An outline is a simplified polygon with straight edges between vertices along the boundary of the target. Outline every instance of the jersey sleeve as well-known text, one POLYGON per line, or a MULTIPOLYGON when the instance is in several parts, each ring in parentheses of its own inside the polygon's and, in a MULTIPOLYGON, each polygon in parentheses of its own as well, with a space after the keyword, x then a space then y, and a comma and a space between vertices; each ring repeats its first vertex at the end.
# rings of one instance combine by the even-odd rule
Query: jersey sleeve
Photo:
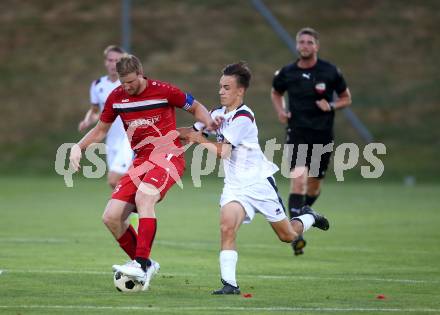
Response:
POLYGON ((187 110, 192 106, 194 102, 194 98, 191 94, 182 92, 180 89, 174 86, 170 85, 169 90, 168 101, 169 105, 181 108, 185 110, 187 110))
POLYGON ((198 121, 193 124, 193 129, 196 131, 200 131, 204 129, 205 127, 205 125, 201 122, 198 121))
POLYGON ((346 82, 341 72, 338 68, 336 68, 335 79, 334 87, 337 94, 340 94, 346 90, 347 88, 346 82))
POLYGON ((90 87, 90 102, 93 106, 94 105, 98 106, 99 102, 99 100, 96 87, 96 81, 93 81, 90 87))
POLYGON ((283 67, 281 70, 276 71, 272 82, 272 86, 274 90, 281 94, 283 94, 287 89, 287 80, 284 69, 283 67))
MULTIPOLYGON (((204 123, 197 121, 193 124, 193 129, 196 131, 202 131, 203 135, 207 137, 207 136, 216 134, 214 133, 216 132, 205 130, 204 131, 205 126, 204 123)), ((210 114, 212 119, 213 117, 214 119, 214 113, 212 112, 210 114)))
POLYGON ((114 90, 107 98, 102 112, 100 118, 101 121, 105 123, 113 123, 116 118, 119 115, 114 111, 113 106, 114 101, 115 103, 114 94, 114 90))
POLYGON ((252 125, 254 120, 253 116, 249 113, 243 113, 237 112, 235 116, 233 117, 232 121, 228 126, 228 127, 224 129, 222 133, 226 141, 236 147, 241 144, 243 140, 247 135, 252 125))

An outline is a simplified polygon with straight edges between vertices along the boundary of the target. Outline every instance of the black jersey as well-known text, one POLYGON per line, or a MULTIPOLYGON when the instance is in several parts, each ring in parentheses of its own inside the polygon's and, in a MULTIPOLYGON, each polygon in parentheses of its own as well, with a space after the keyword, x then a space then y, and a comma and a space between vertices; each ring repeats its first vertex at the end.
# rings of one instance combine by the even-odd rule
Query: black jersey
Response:
POLYGON ((272 85, 275 91, 282 94, 287 90, 289 101, 289 109, 291 113, 291 117, 289 120, 289 127, 293 128, 297 127, 328 131, 333 129, 334 115, 334 111, 326 112, 322 111, 316 104, 317 100, 325 99, 329 102, 333 101, 334 92, 339 94, 345 91, 347 87, 344 79, 338 68, 334 65, 324 60, 318 59, 316 64, 312 68, 303 69, 298 67, 296 62, 286 66, 276 73, 272 85))

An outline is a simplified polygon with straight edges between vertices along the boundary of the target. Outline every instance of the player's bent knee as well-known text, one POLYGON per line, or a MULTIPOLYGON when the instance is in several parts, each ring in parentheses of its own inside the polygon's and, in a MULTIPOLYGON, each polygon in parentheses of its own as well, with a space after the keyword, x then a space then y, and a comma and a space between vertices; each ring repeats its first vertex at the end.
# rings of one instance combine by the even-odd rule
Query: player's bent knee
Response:
POLYGON ((298 234, 294 232, 290 233, 284 233, 278 234, 279 240, 286 243, 290 243, 295 240, 298 236, 298 234))
POLYGON ((221 224, 220 226, 220 230, 222 237, 222 239, 234 239, 235 237, 235 232, 234 227, 226 224, 221 224))
POLYGON ((108 226, 111 225, 113 220, 112 220, 110 216, 108 216, 105 212, 102 216, 102 223, 103 221, 104 225, 108 226))
POLYGON ((121 225, 121 221, 119 218, 112 215, 106 212, 105 212, 102 217, 102 222, 111 230, 115 229, 121 225))

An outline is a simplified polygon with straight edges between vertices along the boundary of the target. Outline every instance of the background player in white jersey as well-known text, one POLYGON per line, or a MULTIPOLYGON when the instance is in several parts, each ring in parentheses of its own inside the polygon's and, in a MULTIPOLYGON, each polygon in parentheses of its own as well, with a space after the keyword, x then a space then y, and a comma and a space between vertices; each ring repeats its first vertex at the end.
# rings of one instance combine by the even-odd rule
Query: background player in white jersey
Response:
MULTIPOLYGON (((105 66, 107 70, 107 74, 92 82, 90 89, 90 97, 91 107, 87 112, 84 118, 79 124, 78 128, 81 132, 93 125, 97 122, 103 109, 106 100, 109 94, 117 87, 121 85, 116 68, 116 64, 125 52, 120 46, 110 45, 104 51, 105 66)), ((118 117, 108 132, 106 139, 106 154, 108 170, 107 177, 108 183, 113 190, 120 179, 127 171, 132 162, 133 154, 125 131, 121 119, 118 117)))
POLYGON ((266 159, 258 143, 258 131, 252 110, 244 104, 243 100, 251 78, 251 72, 244 62, 227 65, 223 70, 220 80, 219 92, 221 107, 211 112, 213 118, 220 116, 224 118, 222 125, 216 132, 217 142, 211 142, 202 135, 204 124, 196 123, 193 127, 196 131, 188 129, 180 130, 182 139, 201 144, 222 158, 225 172, 225 183, 220 201, 221 210, 220 215, 221 244, 220 261, 222 288, 211 293, 216 294, 239 294, 240 290, 236 280, 236 267, 238 256, 235 240, 237 232, 242 223, 249 223, 256 213, 261 213, 270 224, 281 241, 291 243, 312 226, 325 230, 329 228, 328 220, 307 206, 303 208, 301 214, 290 221, 286 217, 283 204, 277 192, 274 179, 272 175, 278 171, 278 167, 266 159))

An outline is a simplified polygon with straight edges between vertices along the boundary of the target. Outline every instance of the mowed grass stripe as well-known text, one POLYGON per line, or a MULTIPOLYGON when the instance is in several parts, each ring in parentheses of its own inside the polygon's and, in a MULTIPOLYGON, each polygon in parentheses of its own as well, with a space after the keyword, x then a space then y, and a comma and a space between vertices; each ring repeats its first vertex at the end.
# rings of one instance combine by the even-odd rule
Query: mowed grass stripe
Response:
MULTIPOLYGON (((286 280, 286 281, 297 280, 324 281, 361 281, 384 282, 391 282, 415 284, 420 283, 440 283, 440 280, 436 279, 427 280, 415 279, 405 279, 383 278, 355 277, 331 277, 319 276, 275 275, 247 274, 241 274, 240 277, 245 278, 259 278, 263 279, 286 280)), ((102 275, 110 276, 113 272, 107 271, 81 270, 41 270, 37 269, 35 270, 27 269, 7 269, 3 270, 0 270, 0 275, 3 273, 27 273, 50 274, 79 274, 102 275)), ((159 276, 170 277, 168 276, 177 277, 197 277, 204 276, 203 274, 175 273, 159 273, 159 276)))
POLYGON ((48 309, 71 310, 93 310, 126 311, 148 311, 157 312, 180 311, 223 311, 270 312, 341 312, 357 312, 361 313, 366 312, 385 312, 390 313, 399 312, 422 313, 436 313, 440 312, 440 309, 422 308, 419 309, 415 308, 404 309, 406 308, 317 308, 295 307, 282 307, 278 306, 270 307, 201 307, 193 306, 171 307, 137 306, 105 306, 83 305, 24 305, 18 306, 0 305, 0 308, 7 309, 48 309))

